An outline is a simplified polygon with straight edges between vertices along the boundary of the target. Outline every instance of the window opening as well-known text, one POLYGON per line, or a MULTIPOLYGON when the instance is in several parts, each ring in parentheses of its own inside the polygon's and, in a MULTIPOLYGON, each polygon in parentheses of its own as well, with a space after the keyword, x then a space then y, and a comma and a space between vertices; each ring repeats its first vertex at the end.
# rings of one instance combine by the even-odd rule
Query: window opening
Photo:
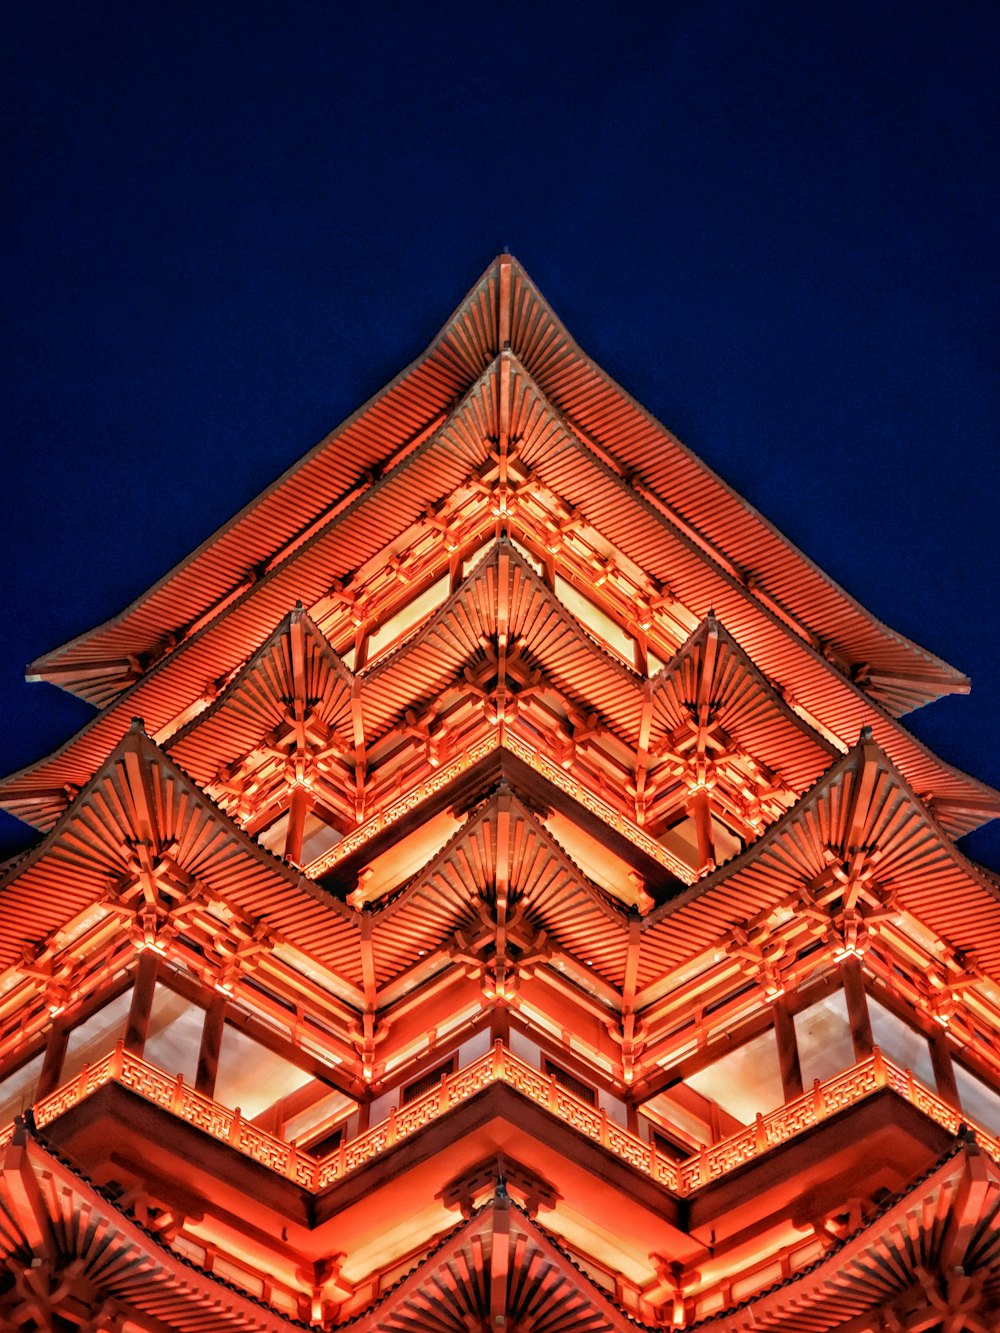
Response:
POLYGON ((421 1075, 403 1087, 401 1094, 401 1105, 406 1106, 434 1088, 439 1084, 443 1075, 452 1075, 456 1070, 457 1058, 453 1056, 450 1060, 438 1065, 433 1069, 421 1075))
POLYGON ((44 1049, 0 1081, 0 1127, 7 1125, 11 1120, 33 1103, 45 1055, 44 1049))
POLYGON ((415 596, 371 633, 368 639, 368 665, 413 631, 441 605, 447 600, 450 588, 450 578, 446 574, 427 589, 415 596))
POLYGON ((68 1082, 78 1074, 85 1064, 90 1065, 112 1051, 117 1041, 124 1037, 131 1005, 133 988, 129 988, 107 1003, 70 1031, 60 1077, 61 1082, 68 1082))
POLYGON ((254 1119, 271 1110, 283 1099, 312 1079, 313 1075, 248 1036, 230 1023, 226 1023, 223 1031, 215 1089, 215 1099, 227 1107, 239 1107, 245 1118, 254 1119))
POLYGON ((815 1079, 824 1080, 855 1063, 855 1055, 845 997, 842 990, 838 990, 795 1014, 793 1020, 803 1083, 809 1088, 815 1079))
POLYGON ((614 619, 565 579, 557 575, 554 581, 554 590, 559 601, 591 635, 634 670, 635 654, 634 639, 614 619))
POLYGON ((194 1084, 205 1019, 205 1009, 159 981, 155 987, 146 1042, 143 1053, 144 1058, 169 1073, 182 1076, 186 1083, 194 1084))
POLYGON ((555 1079, 556 1083, 589 1105, 597 1106, 597 1093, 594 1088, 563 1067, 546 1058, 545 1063, 545 1073, 555 1079))
POLYGON ((869 994, 868 1006, 873 1037, 875 1043, 885 1057, 902 1068, 910 1070, 916 1078, 930 1088, 936 1088, 936 1081, 927 1038, 869 994))
POLYGON ((1000 1093, 981 1078, 973 1074, 957 1062, 952 1063, 961 1106, 971 1119, 993 1134, 1000 1134, 1000 1093))
POLYGON ((689 1077, 685 1082, 744 1124, 752 1123, 757 1113, 767 1113, 783 1103, 784 1097, 774 1030, 769 1029, 689 1077))

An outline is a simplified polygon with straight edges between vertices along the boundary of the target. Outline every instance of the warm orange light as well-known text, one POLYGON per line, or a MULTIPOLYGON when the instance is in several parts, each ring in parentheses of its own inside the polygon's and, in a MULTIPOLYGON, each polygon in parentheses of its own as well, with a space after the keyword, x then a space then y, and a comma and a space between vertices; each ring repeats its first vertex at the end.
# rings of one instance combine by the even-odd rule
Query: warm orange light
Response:
MULTIPOLYGON (((683 1196, 815 1126, 819 1121, 887 1087, 953 1134, 968 1118, 876 1051, 872 1056, 820 1083, 804 1094, 678 1165, 659 1157, 646 1142, 617 1126, 612 1140, 600 1112, 565 1089, 559 1089, 559 1100, 573 1106, 572 1124, 582 1133, 683 1196)), ((374 1126, 351 1141, 350 1166, 346 1167, 340 1149, 319 1160, 256 1128, 244 1140, 239 1114, 212 1102, 213 1114, 205 1118, 206 1097, 187 1088, 182 1079, 167 1079, 154 1065, 126 1051, 120 1041, 113 1052, 91 1066, 85 1084, 76 1078, 36 1104, 35 1116, 40 1129, 108 1082, 116 1081, 269 1167, 284 1172, 308 1188, 322 1189, 381 1154, 386 1146, 386 1122, 374 1126)), ((498 1041, 493 1048, 408 1105, 406 1130, 394 1115, 393 1143, 495 1083, 504 1083, 542 1107, 553 1110, 551 1081, 498 1041)), ((1000 1163, 1000 1140, 973 1124, 978 1145, 1000 1163)), ((364 1081, 372 1082, 372 1058, 364 1058, 364 1081)), ((11 1139, 13 1125, 0 1130, 0 1148, 11 1139)))

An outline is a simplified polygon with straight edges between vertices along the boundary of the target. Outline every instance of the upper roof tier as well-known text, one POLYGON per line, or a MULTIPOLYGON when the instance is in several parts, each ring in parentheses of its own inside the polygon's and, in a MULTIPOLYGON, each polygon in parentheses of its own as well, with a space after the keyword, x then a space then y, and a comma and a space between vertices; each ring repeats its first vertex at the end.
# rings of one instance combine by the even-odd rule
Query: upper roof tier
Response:
POLYGON ((34 661, 28 671, 103 707, 227 609, 347 509, 446 423, 458 404, 506 348, 512 352, 557 412, 565 435, 625 479, 638 498, 655 507, 707 559, 795 635, 830 659, 897 717, 946 693, 966 691, 969 680, 947 663, 882 624, 820 570, 587 357, 573 341, 514 257, 502 254, 489 267, 428 348, 395 379, 209 539, 120 614, 34 661))

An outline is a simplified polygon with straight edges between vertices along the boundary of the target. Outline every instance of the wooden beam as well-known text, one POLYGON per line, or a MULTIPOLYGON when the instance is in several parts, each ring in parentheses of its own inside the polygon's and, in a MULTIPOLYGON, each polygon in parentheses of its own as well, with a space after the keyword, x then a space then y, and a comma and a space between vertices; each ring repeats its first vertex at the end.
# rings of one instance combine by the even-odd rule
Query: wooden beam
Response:
POLYGON ((866 727, 862 733, 860 760, 854 773, 849 796, 847 814, 844 821, 844 839, 842 851, 845 859, 854 851, 860 850, 863 843, 873 795, 880 768, 879 753, 871 736, 871 729, 866 727))
POLYGON ((942 1029, 930 1034, 929 1042, 932 1062, 938 1093, 954 1107, 960 1108, 960 1098, 952 1060, 946 1036, 942 1029))

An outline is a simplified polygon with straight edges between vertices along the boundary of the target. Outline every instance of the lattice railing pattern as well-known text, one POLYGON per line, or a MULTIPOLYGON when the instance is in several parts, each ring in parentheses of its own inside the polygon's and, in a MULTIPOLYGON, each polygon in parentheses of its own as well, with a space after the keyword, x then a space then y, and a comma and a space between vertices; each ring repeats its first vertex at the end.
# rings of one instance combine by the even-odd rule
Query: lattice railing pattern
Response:
MULTIPOLYGON (((677 1194, 686 1195, 790 1140, 833 1115, 887 1087, 951 1133, 968 1123, 982 1148, 1000 1162, 1000 1140, 974 1124, 879 1052, 823 1082, 816 1080, 812 1089, 680 1164, 659 1156, 655 1145, 642 1140, 514 1054, 501 1042, 456 1073, 443 1075, 437 1086, 321 1159, 258 1128, 236 1111, 225 1107, 130 1052, 119 1042, 113 1052, 81 1070, 79 1075, 36 1104, 33 1114, 42 1128, 109 1082, 117 1083, 268 1168, 313 1191, 329 1187, 493 1084, 505 1084, 630 1166, 677 1194)), ((0 1149, 12 1139, 13 1125, 0 1129, 0 1149)))

